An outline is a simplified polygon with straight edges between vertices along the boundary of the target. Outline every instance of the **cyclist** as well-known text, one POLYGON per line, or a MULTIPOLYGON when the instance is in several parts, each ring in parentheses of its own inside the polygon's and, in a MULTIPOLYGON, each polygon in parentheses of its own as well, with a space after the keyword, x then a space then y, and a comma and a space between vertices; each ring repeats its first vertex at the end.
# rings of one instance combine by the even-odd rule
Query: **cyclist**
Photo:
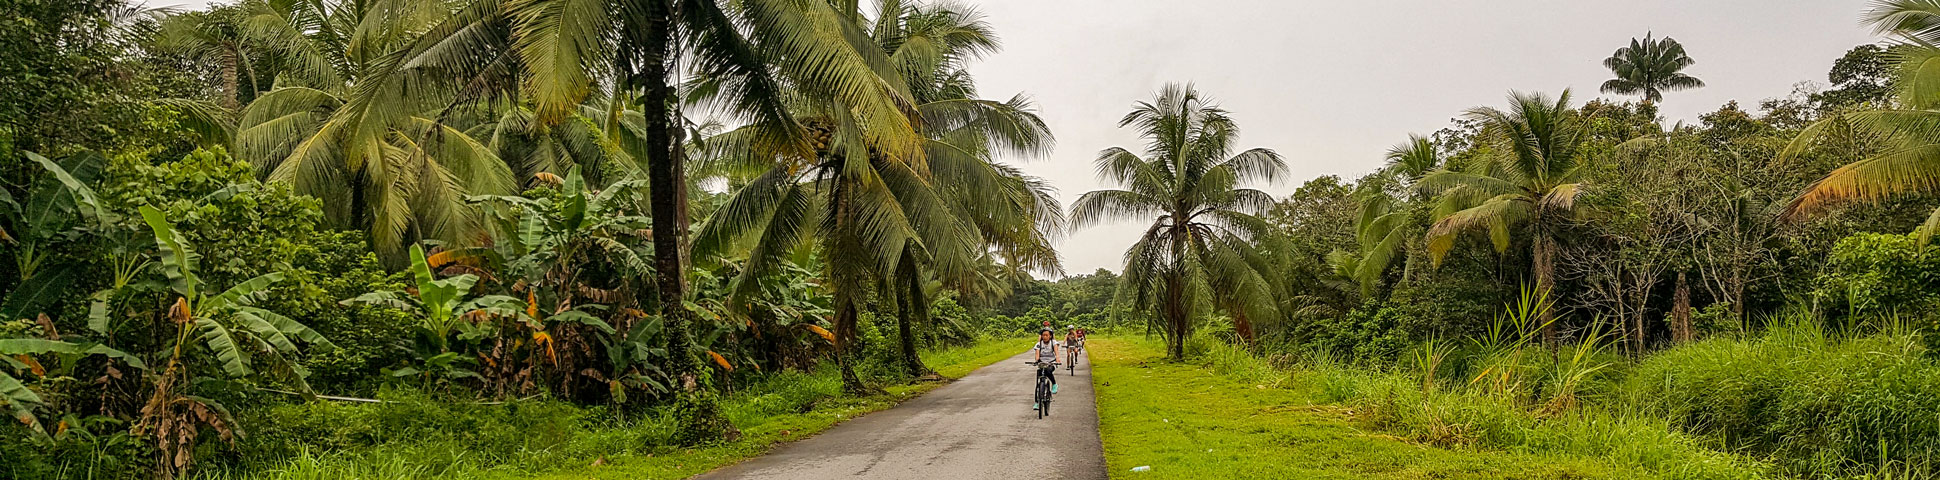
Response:
MULTIPOLYGON (((1052 328, 1046 326, 1040 330, 1039 340, 1028 353, 1032 353, 1038 364, 1037 376, 1041 378, 1049 378, 1052 384, 1052 393, 1056 393, 1057 389, 1056 378, 1054 374, 1054 363, 1056 362, 1061 344, 1054 339, 1052 328)), ((1033 410, 1041 407, 1034 400, 1033 410)))
POLYGON ((1066 336, 1063 343, 1066 349, 1073 353, 1082 347, 1082 338, 1077 329, 1068 327, 1066 336))

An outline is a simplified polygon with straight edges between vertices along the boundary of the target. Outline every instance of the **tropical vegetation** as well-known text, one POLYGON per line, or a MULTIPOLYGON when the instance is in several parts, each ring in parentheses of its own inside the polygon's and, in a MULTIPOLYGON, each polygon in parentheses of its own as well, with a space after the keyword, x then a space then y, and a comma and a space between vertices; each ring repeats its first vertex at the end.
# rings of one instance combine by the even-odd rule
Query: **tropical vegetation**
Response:
MULTIPOLYGON (((944 1, 680 0, 236 0, 193 10, 149 8, 116 0, 0 0, 0 339, 0 403, 15 420, 0 426, 0 476, 24 478, 399 478, 572 476, 588 464, 646 478, 693 475, 902 400, 1016 352, 1003 342, 1048 324, 1089 326, 1109 337, 1097 344, 1105 446, 1115 472, 1130 454, 1172 455, 1162 467, 1320 475, 1354 451, 1300 444, 1366 431, 1351 445, 1423 461, 1428 474, 1721 478, 1940 478, 1940 316, 1932 237, 1940 229, 1939 12, 1926 0, 1880 0, 1864 15, 1889 42, 1855 47, 1831 63, 1826 80, 1750 106, 1729 101, 1689 122, 1667 122, 1657 109, 1666 93, 1705 86, 1682 43, 1650 32, 1605 58, 1607 99, 1525 89, 1461 112, 1442 130, 1404 135, 1366 174, 1291 181, 1289 163, 1324 161, 1242 140, 1235 110, 1188 82, 1156 85, 1117 122, 1144 144, 1102 149, 1090 163, 1106 186, 1062 205, 1053 186, 1011 162, 1052 156, 1053 130, 1028 94, 986 95, 973 70, 1002 46, 995 26, 969 5, 944 1), (1116 268, 1068 275, 1054 246, 1067 231, 1123 222, 1143 226, 1116 268)), ((1411 474, 1387 458, 1382 474, 1411 474)))

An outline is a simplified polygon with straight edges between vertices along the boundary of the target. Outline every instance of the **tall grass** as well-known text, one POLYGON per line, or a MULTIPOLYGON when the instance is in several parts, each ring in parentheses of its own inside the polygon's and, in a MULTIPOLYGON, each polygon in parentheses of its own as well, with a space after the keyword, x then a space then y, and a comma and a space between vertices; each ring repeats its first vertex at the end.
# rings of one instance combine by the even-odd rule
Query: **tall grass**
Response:
MULTIPOLYGON (((1929 357, 1921 338, 1902 317, 1886 317, 1832 327, 1800 309, 1767 320, 1764 333, 1742 338, 1715 338, 1678 346, 1635 361, 1617 354, 1599 330, 1580 332, 1577 343, 1545 347, 1533 341, 1534 326, 1526 320, 1540 312, 1542 301, 1525 298, 1499 318, 1489 335, 1455 346, 1438 339, 1419 344, 1396 365, 1358 365, 1323 354, 1304 353, 1293 369, 1293 384, 1309 388, 1320 400, 1351 405, 1368 425, 1433 445, 1458 445, 1596 456, 1672 478, 1754 478, 1778 476, 1940 479, 1940 363, 1929 357)), ((1240 362, 1217 358, 1218 348, 1208 348, 1214 364, 1240 362)))
POLYGON ((1665 418, 1690 431, 1707 435, 1723 448, 1770 457, 1787 471, 1800 474, 1889 476, 1903 479, 1912 473, 1931 478, 1940 467, 1940 365, 1929 358, 1920 338, 1885 318, 1876 334, 1850 330, 1842 336, 1828 331, 1821 322, 1801 312, 1790 312, 1775 320, 1762 336, 1743 340, 1719 339, 1705 340, 1657 354, 1638 365, 1623 384, 1624 403, 1665 418))

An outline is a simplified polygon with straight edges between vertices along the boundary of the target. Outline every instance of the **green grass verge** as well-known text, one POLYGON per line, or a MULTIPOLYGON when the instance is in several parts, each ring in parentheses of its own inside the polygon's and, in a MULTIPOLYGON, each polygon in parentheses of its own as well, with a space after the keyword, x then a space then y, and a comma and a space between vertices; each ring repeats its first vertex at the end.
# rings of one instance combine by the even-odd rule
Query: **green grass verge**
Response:
POLYGON ((1104 449, 1112 478, 1143 479, 1256 478, 1346 479, 1384 478, 1523 479, 1634 478, 1644 476, 1597 459, 1574 456, 1431 447, 1360 428, 1351 409, 1317 402, 1304 388, 1287 388, 1285 375, 1239 374, 1221 365, 1207 366, 1167 362, 1157 344, 1140 339, 1096 338, 1089 343, 1104 449), (1151 466, 1150 472, 1130 472, 1136 466, 1151 466))

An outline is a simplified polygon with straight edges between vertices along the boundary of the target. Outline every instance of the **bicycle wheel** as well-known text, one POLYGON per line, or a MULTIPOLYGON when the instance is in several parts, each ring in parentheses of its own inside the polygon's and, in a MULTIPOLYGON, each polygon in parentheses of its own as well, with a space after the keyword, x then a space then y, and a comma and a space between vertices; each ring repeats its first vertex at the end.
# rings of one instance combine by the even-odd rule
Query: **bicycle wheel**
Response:
POLYGON ((1049 396, 1047 382, 1041 378, 1037 382, 1037 386, 1035 394, 1035 399, 1037 403, 1037 407, 1038 418, 1043 418, 1047 413, 1049 396))

